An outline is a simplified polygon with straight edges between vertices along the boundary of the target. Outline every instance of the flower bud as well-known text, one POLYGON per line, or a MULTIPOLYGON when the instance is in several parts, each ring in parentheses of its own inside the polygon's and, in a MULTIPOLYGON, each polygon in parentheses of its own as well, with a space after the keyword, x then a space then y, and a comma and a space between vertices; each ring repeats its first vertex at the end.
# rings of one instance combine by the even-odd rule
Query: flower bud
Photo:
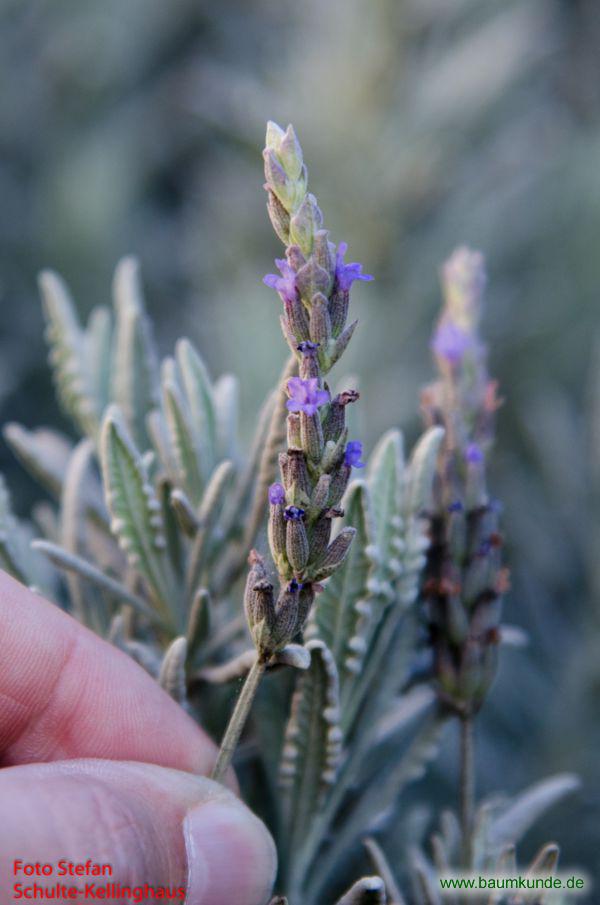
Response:
POLYGON ((343 330, 346 324, 348 315, 349 303, 350 296, 349 291, 335 291, 330 300, 329 306, 333 336, 337 338, 343 330))
POLYGON ((309 325, 310 337, 313 342, 317 343, 326 349, 331 339, 331 326, 326 298, 320 292, 313 296, 310 307, 309 325))
POLYGON ((326 356, 327 365, 326 370, 330 370, 337 362, 345 351, 352 337, 359 320, 355 320, 339 335, 337 339, 330 341, 326 356))
POLYGON ((332 476, 330 488, 329 505, 333 507, 337 506, 341 501, 348 485, 351 473, 351 468, 346 465, 342 465, 332 476))
POLYGON ((289 242, 290 232, 290 216, 273 191, 269 187, 268 194, 267 209, 271 223, 276 234, 285 245, 289 242))
POLYGON ((287 417, 287 446, 290 448, 301 448, 300 413, 289 413, 287 417))
POLYGON ((343 562, 348 554, 353 539, 356 533, 356 529, 351 527, 346 527, 341 531, 330 545, 321 561, 315 569, 313 577, 314 581, 319 581, 324 580, 332 575, 343 562))
POLYGON ((303 159, 302 150, 297 138, 293 125, 289 125, 287 129, 279 141, 278 153, 281 161, 286 172, 291 179, 296 180, 300 177, 303 166, 303 159))
POLYGON ((327 230, 317 229, 314 235, 314 242, 313 251, 315 259, 318 265, 330 275, 332 281, 333 281, 335 269, 335 260, 332 243, 329 242, 329 234, 327 230))
POLYGON ((305 306, 299 298, 293 299, 284 299, 284 307, 285 317, 289 333, 294 337, 293 346, 297 347, 298 343, 304 340, 308 340, 310 332, 308 315, 305 306))
POLYGON ((311 531, 309 543, 310 545, 310 553, 312 561, 318 561, 325 555, 331 538, 331 518, 324 511, 317 519, 311 531))
POLYGON ((309 544, 305 525, 303 519, 297 518, 287 520, 286 531, 286 551, 288 560, 293 569, 296 574, 301 574, 304 570, 308 561, 309 553, 309 544))
POLYGON ((297 288, 304 301, 309 304, 316 293, 321 293, 327 298, 331 288, 331 279, 328 272, 318 265, 314 257, 311 257, 306 264, 299 269, 296 276, 296 282, 297 288))
POLYGON ((275 611, 273 597, 273 586, 268 579, 263 559, 254 550, 251 555, 251 568, 247 578, 244 596, 244 607, 249 628, 257 649, 262 650, 268 645, 268 641, 275 622, 275 611))
POLYGON ((281 143, 285 135, 284 130, 276 123, 268 120, 266 132, 266 148, 272 150, 278 154, 281 146, 281 143))
POLYGON ((275 153, 270 149, 266 149, 263 153, 265 168, 265 176, 268 189, 272 191, 277 197, 283 207, 289 211, 292 202, 294 198, 294 185, 288 178, 275 153))
POLYGON ((324 442, 320 416, 318 412, 312 415, 308 415, 304 412, 300 412, 301 436, 301 446, 310 460, 315 463, 319 462, 323 454, 324 442))
POLYGON ((275 611, 275 625, 273 635, 273 640, 276 648, 280 649, 292 641, 297 633, 300 591, 301 585, 293 578, 280 592, 275 611))
POLYGON ((313 194, 307 194, 302 203, 298 209, 291 218, 290 223, 290 239, 299 246, 304 255, 307 257, 313 252, 313 240, 315 231, 322 225, 322 215, 315 198, 313 194))
POLYGON ((310 503, 312 509, 317 514, 319 513, 328 506, 331 480, 331 476, 327 474, 322 474, 319 478, 313 492, 310 503))
POLYGON ((305 454, 301 449, 290 448, 287 452, 288 460, 288 479, 289 483, 303 494, 307 501, 309 500, 312 488, 307 469, 305 454))

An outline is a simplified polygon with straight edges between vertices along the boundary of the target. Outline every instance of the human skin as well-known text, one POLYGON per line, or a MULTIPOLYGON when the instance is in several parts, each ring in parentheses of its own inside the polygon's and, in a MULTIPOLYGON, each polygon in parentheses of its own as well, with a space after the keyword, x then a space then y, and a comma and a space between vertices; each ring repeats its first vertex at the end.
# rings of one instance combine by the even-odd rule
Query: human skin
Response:
MULTIPOLYGON (((229 776, 228 789, 206 778, 218 753, 210 738, 133 660, 86 629, 56 607, 0 571, 0 859, 0 902, 14 902, 14 883, 54 886, 58 882, 84 887, 84 881, 57 875, 59 861, 110 864, 112 875, 88 880, 125 886, 187 887, 187 902, 191 905, 261 905, 267 902, 277 866, 274 845, 264 825, 237 799, 235 777, 229 776), (25 876, 17 862, 54 865, 50 876, 25 876)), ((96 901, 91 894, 74 900, 80 903, 96 901)), ((133 902, 133 898, 116 897, 113 902, 133 902)))

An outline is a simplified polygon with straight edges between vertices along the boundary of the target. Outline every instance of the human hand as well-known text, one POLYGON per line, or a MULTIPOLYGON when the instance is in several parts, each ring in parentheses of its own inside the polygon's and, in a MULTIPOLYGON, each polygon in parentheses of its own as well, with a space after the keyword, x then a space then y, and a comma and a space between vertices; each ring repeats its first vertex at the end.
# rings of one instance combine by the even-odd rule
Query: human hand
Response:
POLYGON ((276 867, 275 847, 264 825, 229 790, 204 777, 213 765, 217 751, 208 737, 154 681, 127 656, 90 632, 64 613, 0 571, 0 760, 0 903, 16 902, 15 884, 54 888, 57 883, 82 890, 74 902, 96 902, 93 891, 112 883, 112 902, 134 902, 116 887, 178 887, 180 902, 187 884, 188 905, 263 905, 268 899, 276 867), (87 864, 109 865, 112 873, 99 876, 70 874, 67 864, 87 864), (24 865, 52 864, 51 875, 26 875, 24 865), (63 860, 67 874, 58 873, 63 860))

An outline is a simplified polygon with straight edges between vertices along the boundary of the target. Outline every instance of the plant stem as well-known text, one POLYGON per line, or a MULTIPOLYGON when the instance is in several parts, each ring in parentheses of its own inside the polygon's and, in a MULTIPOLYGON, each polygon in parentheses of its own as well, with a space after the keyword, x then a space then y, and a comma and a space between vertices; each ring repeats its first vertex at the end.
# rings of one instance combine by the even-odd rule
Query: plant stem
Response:
POLYGON ((470 870, 472 866, 472 845, 475 792, 474 751, 474 742, 473 719, 471 715, 467 715, 460 718, 460 788, 461 810, 462 846, 462 865, 464 870, 470 870))
POLYGON ((258 655, 246 678, 225 732, 211 778, 221 783, 230 765, 257 691, 266 668, 266 661, 258 655))

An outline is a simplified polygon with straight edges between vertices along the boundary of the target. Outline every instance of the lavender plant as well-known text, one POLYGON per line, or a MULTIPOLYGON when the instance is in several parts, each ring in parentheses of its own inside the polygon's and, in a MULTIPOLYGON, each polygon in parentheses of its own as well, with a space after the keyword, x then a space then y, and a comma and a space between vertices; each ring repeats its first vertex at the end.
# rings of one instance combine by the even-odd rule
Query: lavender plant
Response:
MULTIPOLYGON (((486 495, 484 469, 496 401, 477 331, 483 282, 481 257, 460 249, 444 268, 446 304, 432 343, 441 378, 423 397, 428 428, 406 462, 401 433, 393 428, 383 436, 365 463, 361 440, 349 434, 345 415, 360 397, 353 387, 332 388, 328 379, 355 332, 357 321, 348 322, 352 284, 371 279, 357 263, 345 263, 346 244, 331 242, 315 197, 307 191, 307 172, 295 132, 269 123, 264 155, 269 217, 286 253, 264 282, 281 296, 281 328, 292 355, 257 417, 254 439, 246 456, 240 450, 237 427, 237 381, 229 374, 213 382, 194 346, 184 338, 159 365, 134 260, 120 262, 113 286, 114 308, 96 308, 83 328, 63 282, 52 272, 40 277, 50 352, 59 401, 80 435, 77 443, 54 431, 7 425, 5 439, 51 496, 32 513, 39 537, 30 544, 32 528, 14 519, 5 488, 0 486, 0 557, 11 574, 48 595, 137 660, 178 701, 223 740, 213 776, 220 780, 234 758, 246 795, 273 831, 281 860, 278 885, 291 905, 405 902, 393 872, 377 840, 367 844, 378 875, 356 879, 354 860, 364 837, 383 830, 407 783, 421 776, 435 755, 444 724, 455 714, 465 726, 462 825, 463 864, 477 866, 502 857, 537 815, 575 785, 571 776, 552 779, 513 802, 486 802, 474 813, 470 724, 490 685, 501 634, 499 601, 507 582, 501 561, 496 507, 486 495), (429 636, 423 641, 421 600, 426 608, 429 636), (433 671, 421 668, 428 651, 433 653, 433 671)), ((427 854, 411 848, 409 858, 415 903, 439 901, 427 854)), ((456 862, 457 819, 446 814, 434 842, 437 870, 456 862)), ((545 849, 538 862, 544 869, 556 850, 545 849)))

